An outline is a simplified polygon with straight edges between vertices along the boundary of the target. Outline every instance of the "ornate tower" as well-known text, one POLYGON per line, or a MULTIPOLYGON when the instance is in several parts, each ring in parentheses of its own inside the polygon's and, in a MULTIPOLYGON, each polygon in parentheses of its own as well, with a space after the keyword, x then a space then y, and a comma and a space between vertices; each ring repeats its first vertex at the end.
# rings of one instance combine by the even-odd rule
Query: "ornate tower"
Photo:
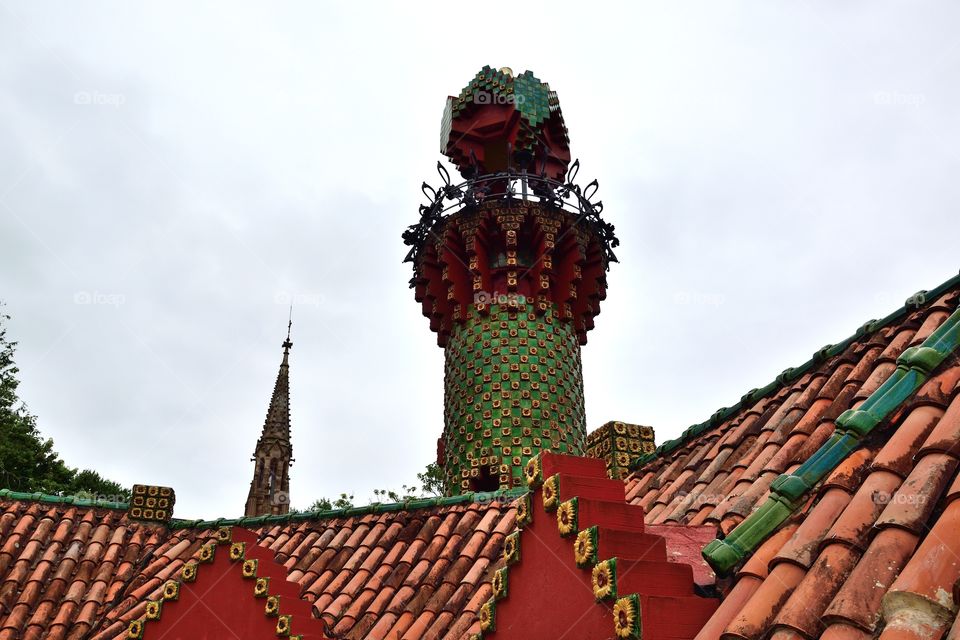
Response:
POLYGON ((598 184, 594 180, 583 190, 573 183, 580 163, 570 164, 569 141, 555 92, 528 71, 515 77, 510 69, 483 68, 457 97, 448 97, 442 123, 441 150, 456 166, 465 181, 455 185, 441 163, 437 164, 443 183, 436 189, 422 185, 429 202, 420 207, 420 220, 403 234, 415 272, 410 284, 445 354, 445 430, 438 443, 438 463, 444 468, 448 494, 519 486, 526 461, 541 449, 583 455, 586 435, 580 352, 606 293, 606 271, 615 258, 612 249, 618 244, 612 226, 601 220, 602 203, 593 200, 598 184))
POLYGON ((283 356, 261 436, 257 442, 255 451, 251 460, 255 462, 255 469, 245 508, 245 516, 286 514, 289 509, 289 469, 293 461, 290 428, 289 393, 289 352, 292 345, 290 338, 291 323, 289 323, 287 337, 283 344, 283 356))

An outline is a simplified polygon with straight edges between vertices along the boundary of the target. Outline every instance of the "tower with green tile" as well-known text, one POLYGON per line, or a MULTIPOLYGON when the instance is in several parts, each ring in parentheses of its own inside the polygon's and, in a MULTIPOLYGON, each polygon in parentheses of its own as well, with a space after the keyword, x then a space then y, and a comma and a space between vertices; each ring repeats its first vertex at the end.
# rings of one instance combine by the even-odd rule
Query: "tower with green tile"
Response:
POLYGON ((510 69, 484 67, 459 94, 448 98, 441 125, 441 151, 456 167, 464 181, 453 181, 442 163, 437 163, 442 183, 437 187, 423 186, 428 202, 420 207, 420 220, 404 233, 414 274, 410 284, 445 354, 444 431, 438 442, 437 460, 444 473, 448 494, 519 487, 526 460, 543 450, 582 455, 587 445, 580 350, 606 295, 606 276, 617 243, 612 226, 601 220, 602 203, 595 199, 596 180, 582 189, 573 182, 580 162, 570 163, 569 139, 556 94, 530 71, 515 76, 510 69))

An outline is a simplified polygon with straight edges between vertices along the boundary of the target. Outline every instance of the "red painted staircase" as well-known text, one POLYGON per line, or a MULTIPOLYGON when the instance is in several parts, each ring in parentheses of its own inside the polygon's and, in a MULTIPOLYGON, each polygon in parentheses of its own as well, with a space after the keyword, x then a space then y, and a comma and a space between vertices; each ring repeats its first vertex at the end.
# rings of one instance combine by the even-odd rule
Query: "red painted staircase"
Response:
POLYGON ((605 640, 613 637, 649 640, 692 640, 716 609, 720 601, 695 595, 693 569, 689 564, 668 561, 666 538, 645 531, 643 508, 625 503, 624 482, 607 478, 604 460, 543 453, 531 460, 525 471, 531 492, 518 501, 518 529, 506 539, 505 564, 492 578, 493 596, 480 610, 481 636, 498 640, 605 640))

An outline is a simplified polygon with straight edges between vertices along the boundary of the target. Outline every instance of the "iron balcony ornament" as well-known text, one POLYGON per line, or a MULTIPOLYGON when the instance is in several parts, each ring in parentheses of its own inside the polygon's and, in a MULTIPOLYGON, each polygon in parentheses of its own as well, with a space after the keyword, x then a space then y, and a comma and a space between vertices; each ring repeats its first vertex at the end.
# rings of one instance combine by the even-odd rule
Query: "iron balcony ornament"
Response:
POLYGON ((474 207, 485 201, 495 199, 535 201, 576 214, 575 224, 587 223, 601 241, 608 268, 610 262, 618 262, 613 249, 619 245, 613 226, 602 219, 603 203, 599 200, 594 201, 599 185, 596 179, 582 188, 574 182, 579 169, 578 159, 570 167, 564 182, 514 169, 470 178, 458 184, 452 184, 449 173, 439 160, 436 167, 443 183, 436 189, 424 182, 421 188, 430 203, 419 206, 420 218, 418 223, 410 226, 402 234, 405 245, 412 247, 403 261, 416 264, 422 249, 435 228, 445 219, 463 208, 474 207))

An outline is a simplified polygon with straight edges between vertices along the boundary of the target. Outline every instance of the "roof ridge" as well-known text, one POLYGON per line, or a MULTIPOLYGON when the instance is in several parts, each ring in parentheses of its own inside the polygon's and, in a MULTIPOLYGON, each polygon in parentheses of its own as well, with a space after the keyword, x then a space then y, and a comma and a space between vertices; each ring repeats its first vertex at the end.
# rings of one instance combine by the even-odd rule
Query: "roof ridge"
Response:
POLYGON ((234 526, 244 527, 328 519, 347 516, 357 516, 398 511, 405 511, 439 507, 470 503, 486 503, 498 500, 512 499, 519 497, 527 492, 526 488, 520 487, 488 492, 470 492, 454 496, 444 496, 429 498, 419 498, 393 503, 373 503, 366 506, 288 514, 245 517, 230 519, 222 518, 214 520, 195 520, 173 519, 168 526, 173 530, 198 528, 203 529, 234 526))
POLYGON ((883 318, 870 320, 863 324, 850 336, 837 344, 827 345, 816 351, 808 361, 796 367, 788 367, 773 381, 763 387, 750 390, 735 405, 720 408, 707 420, 689 427, 678 438, 661 443, 653 452, 642 455, 629 464, 629 470, 634 471, 662 455, 670 453, 686 444, 709 429, 722 423, 730 417, 772 393, 780 390, 832 357, 839 355, 852 344, 866 335, 874 333, 906 315, 909 311, 918 309, 935 300, 951 289, 960 285, 960 272, 931 290, 921 290, 907 298, 903 305, 883 318))
POLYGON ((129 503, 94 499, 81 498, 74 495, 64 496, 39 492, 19 492, 8 489, 0 489, 0 499, 8 499, 20 501, 33 501, 48 504, 60 504, 87 507, 103 508, 126 511, 129 507, 129 503))

